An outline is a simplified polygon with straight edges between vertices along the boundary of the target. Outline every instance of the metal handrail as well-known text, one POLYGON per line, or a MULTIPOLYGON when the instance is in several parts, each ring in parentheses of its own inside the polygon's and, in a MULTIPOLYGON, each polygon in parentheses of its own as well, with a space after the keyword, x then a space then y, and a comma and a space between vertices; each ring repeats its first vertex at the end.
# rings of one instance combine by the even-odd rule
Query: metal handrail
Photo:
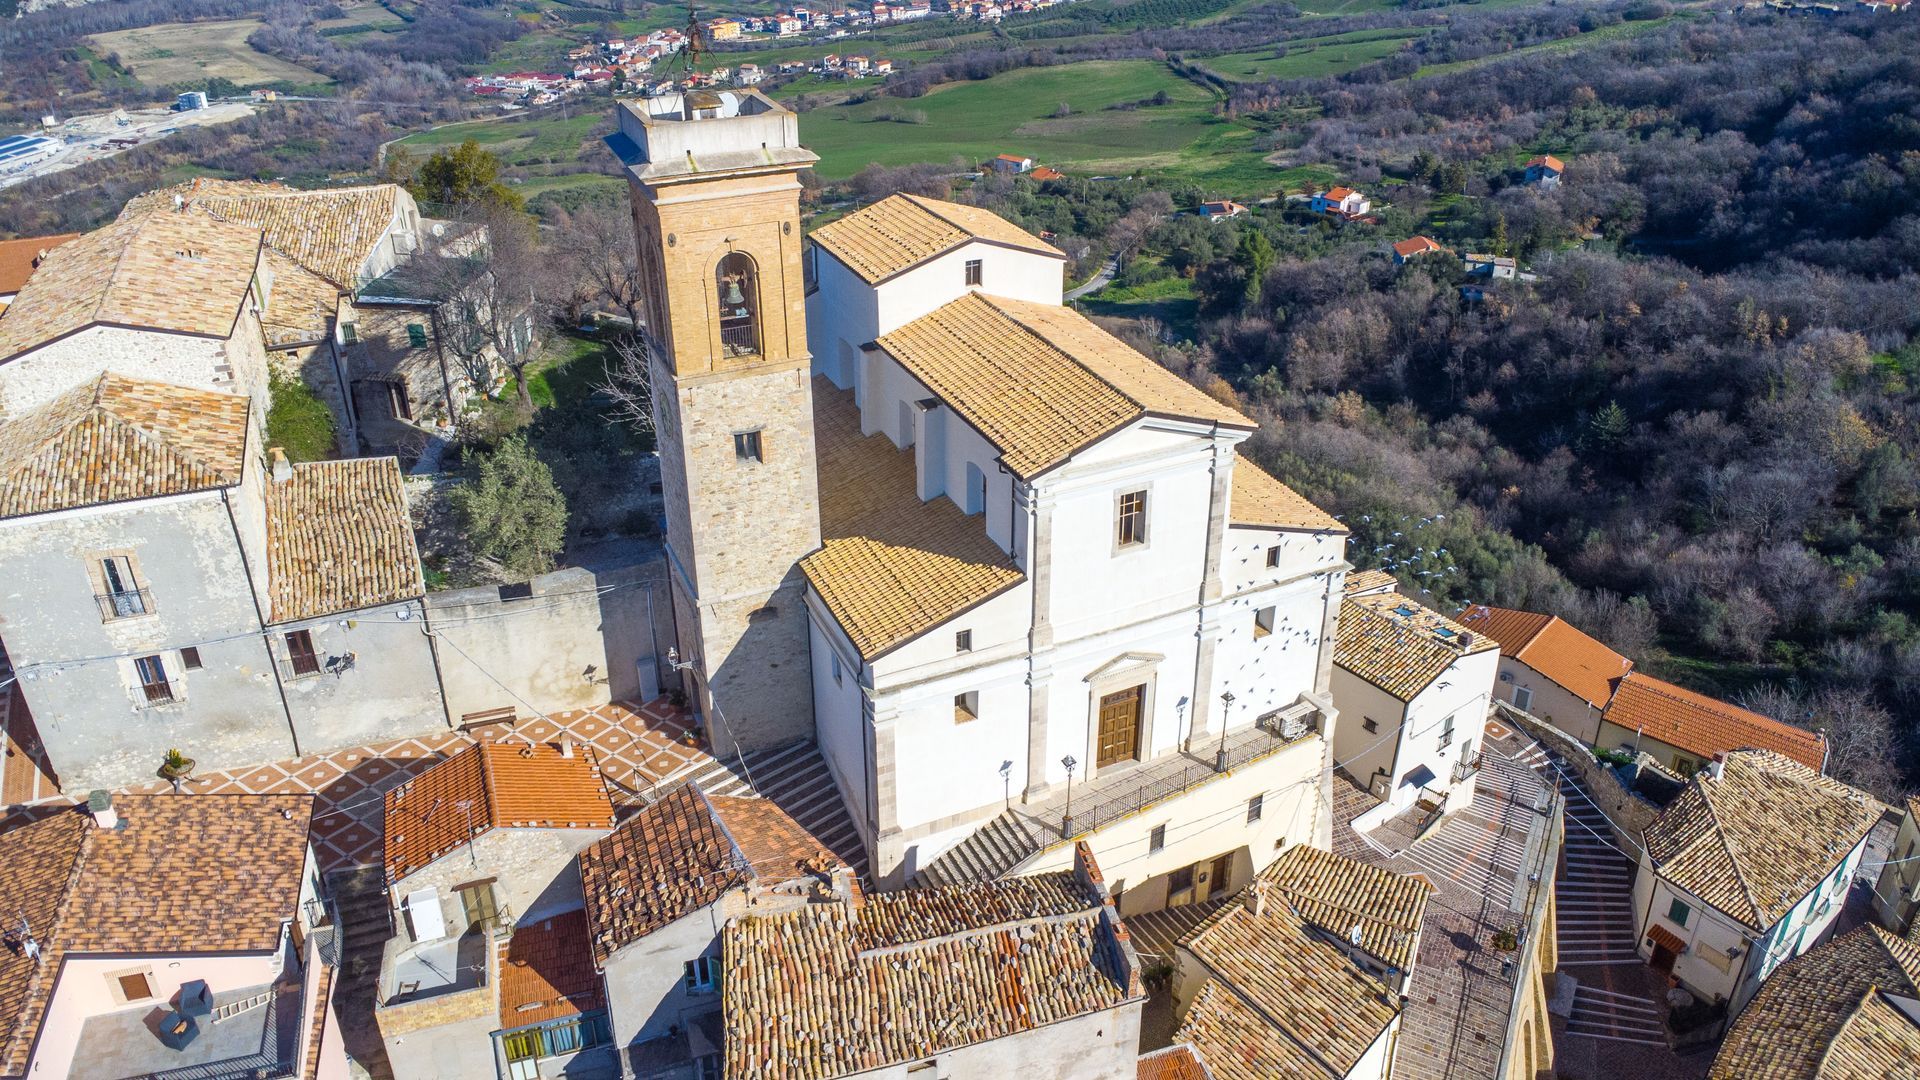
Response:
POLYGON ((149 589, 133 589, 113 590, 95 595, 103 622, 152 614, 154 610, 149 589))

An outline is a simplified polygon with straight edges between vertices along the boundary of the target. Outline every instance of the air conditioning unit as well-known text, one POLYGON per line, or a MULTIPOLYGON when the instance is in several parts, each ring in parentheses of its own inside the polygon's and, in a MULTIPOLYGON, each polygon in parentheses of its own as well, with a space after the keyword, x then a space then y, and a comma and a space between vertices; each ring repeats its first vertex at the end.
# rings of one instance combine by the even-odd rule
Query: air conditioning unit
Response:
POLYGON ((1507 683, 1511 683, 1513 680, 1513 676, 1511 672, 1500 672, 1498 677, 1500 682, 1507 683))

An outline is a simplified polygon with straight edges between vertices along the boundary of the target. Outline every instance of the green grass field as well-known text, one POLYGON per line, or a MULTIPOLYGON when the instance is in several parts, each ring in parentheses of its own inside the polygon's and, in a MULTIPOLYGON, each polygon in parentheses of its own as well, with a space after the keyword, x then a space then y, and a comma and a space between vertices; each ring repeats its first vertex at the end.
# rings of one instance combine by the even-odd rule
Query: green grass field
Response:
POLYGON ((1303 39, 1261 49, 1202 58, 1195 61, 1224 78, 1242 81, 1254 81, 1335 76, 1392 55, 1424 33, 1416 29, 1394 28, 1353 32, 1345 34, 1303 39))

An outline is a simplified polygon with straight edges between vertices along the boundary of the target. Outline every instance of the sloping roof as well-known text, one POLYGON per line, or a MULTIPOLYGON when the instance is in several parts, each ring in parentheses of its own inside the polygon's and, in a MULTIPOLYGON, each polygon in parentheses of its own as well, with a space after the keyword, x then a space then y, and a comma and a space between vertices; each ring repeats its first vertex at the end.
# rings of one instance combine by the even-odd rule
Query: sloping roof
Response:
POLYGON ((1365 593, 1383 590, 1390 592, 1397 591, 1398 581, 1397 577, 1388 571, 1376 568, 1351 572, 1346 576, 1343 586, 1344 593, 1349 594, 1365 593))
POLYGON ((1309 926, 1286 902, 1270 896, 1257 916, 1243 897, 1223 906, 1179 943, 1208 969, 1210 976, 1175 1037, 1193 1043, 1220 1080, 1262 1080, 1273 1077, 1346 1076, 1401 1010, 1397 994, 1309 926))
POLYGON ((1342 201, 1346 198, 1359 193, 1354 189, 1343 186, 1336 186, 1324 192, 1323 197, 1332 201, 1342 201))
POLYGON ((1296 913, 1312 925, 1344 939, 1357 926, 1361 931, 1359 944, 1367 953, 1404 972, 1413 964, 1413 952, 1430 887, 1418 879, 1303 844, 1296 844, 1288 849, 1258 876, 1272 891, 1269 898, 1290 903, 1296 913))
POLYGON ((605 1004, 602 984, 589 943, 586 911, 575 909, 534 922, 516 923, 500 964, 498 1014, 503 1027, 512 1028, 560 1019, 602 1009, 605 1004))
POLYGON ((1334 658, 1338 666, 1403 701, 1410 701, 1461 657, 1497 649, 1497 643, 1413 601, 1393 593, 1344 596, 1338 622, 1334 658))
POLYGON ((339 289, 324 277, 307 269, 279 251, 269 248, 266 253, 266 262, 273 276, 272 290, 261 318, 267 345, 271 348, 313 343, 325 340, 331 332, 332 321, 338 311, 341 295, 339 289))
POLYGON ((163 212, 123 219, 61 245, 47 256, 0 318, 0 359, 7 359, 93 325, 104 324, 223 338, 230 334, 247 295, 260 254, 261 238, 258 228, 220 222, 202 215, 163 212))
POLYGON ((1882 994, 1920 995, 1920 948, 1870 923, 1791 960, 1772 973, 1751 1002, 1730 1027, 1709 1073, 1709 1080, 1879 1080, 1920 1075, 1920 1027, 1886 1006, 1882 994))
POLYGON ((1826 877, 1879 820, 1885 809, 1878 801, 1790 759, 1768 751, 1742 749, 1725 755, 1717 778, 1703 769, 1643 833, 1647 852, 1658 874, 1757 932, 1766 931, 1826 877))
POLYGON ((1557 173, 1564 171, 1564 162, 1552 155, 1540 155, 1526 162, 1527 167, 1542 166, 1557 173))
POLYGON ((826 847, 771 801, 754 798, 709 797, 694 783, 680 786, 620 824, 616 830, 581 852, 578 859, 590 930, 592 956, 602 964, 612 953, 715 901, 731 889, 757 882, 770 887, 811 875, 807 864, 826 869, 832 857, 821 859, 826 847))
POLYGON ((1474 605, 1460 614, 1462 624, 1499 642, 1503 654, 1524 664, 1596 708, 1604 708, 1614 693, 1615 683, 1631 669, 1633 662, 1558 617, 1485 605, 1474 605))
POLYGON ((1304 530, 1345 534, 1349 531, 1345 525, 1244 456, 1239 456, 1235 463, 1229 501, 1229 521, 1234 526, 1304 530))
POLYGON ((403 482, 396 458, 386 457, 293 464, 290 478, 267 481, 267 567, 272 621, 280 623, 380 605, 425 594, 403 482))
POLYGON ((1413 237, 1396 243, 1392 246, 1392 250, 1401 257, 1409 257, 1420 254, 1442 250, 1441 245, 1432 239, 1422 235, 1413 237))
POLYGON ((1769 749, 1817 770, 1824 766, 1825 746, 1822 736, 1634 671, 1621 680, 1602 716, 1606 721, 1707 759, 1726 751, 1743 748, 1769 749))
MULTIPOLYGON (((0 834, 0 895, 27 917, 42 955, 36 964, 12 947, 0 950, 0 1076, 23 1072, 63 961, 81 954, 255 953, 270 951, 280 943, 282 925, 296 915, 307 854, 313 795, 276 795, 116 796, 113 803, 124 825, 112 830, 97 829, 79 809, 57 811, 49 818, 0 834)), ((19 927, 10 908, 5 933, 11 941, 19 927)))
POLYGON ((32 274, 41 255, 81 235, 77 232, 0 241, 0 295, 17 293, 32 274))
POLYGON ((777 916, 736 918, 723 932, 723 1019, 725 1030, 725 1076, 732 1080, 817 1080, 860 1073, 1118 1007, 1143 997, 1137 966, 1113 908, 1065 872, 1006 881, 879 894, 850 902, 814 904, 777 916))
POLYGON ((477 743, 445 759, 385 795, 384 865, 389 883, 399 881, 467 842, 496 828, 613 829, 616 816, 593 750, 582 746, 571 756, 552 746, 514 741, 477 743))
POLYGON ((201 211, 220 220, 253 226, 264 232, 266 244, 341 287, 351 289, 362 267, 383 239, 396 214, 402 190, 395 184, 376 184, 306 191, 275 183, 200 178, 188 183, 147 193, 129 202, 121 215, 123 219, 173 206, 178 197, 188 209, 201 211))
POLYGON ((1145 416, 1161 416, 1251 430, 1258 425, 1113 337, 1070 308, 1009 300, 971 292, 879 338, 876 343, 1000 451, 1003 462, 1024 480, 1066 461, 1075 452, 1145 416))
POLYGON ((1063 259, 1064 253, 991 212, 975 207, 901 193, 888 197, 811 232, 811 239, 873 285, 974 240, 1063 259))
POLYGON ((1137 1062, 1136 1080, 1212 1080, 1212 1075, 1192 1045, 1183 1043, 1141 1055, 1137 1062))
POLYGON ((239 484, 244 469, 248 424, 248 400, 242 395, 186 388, 107 373, 26 411, 0 425, 0 518, 62 510, 105 503, 187 493, 239 484))
POLYGON ((919 500, 912 452, 896 449, 884 435, 862 436, 852 392, 838 390, 825 378, 815 378, 813 391, 822 547, 801 563, 809 582, 862 656, 870 660, 1025 580, 1010 557, 987 538, 984 522, 971 519, 950 499, 919 500))

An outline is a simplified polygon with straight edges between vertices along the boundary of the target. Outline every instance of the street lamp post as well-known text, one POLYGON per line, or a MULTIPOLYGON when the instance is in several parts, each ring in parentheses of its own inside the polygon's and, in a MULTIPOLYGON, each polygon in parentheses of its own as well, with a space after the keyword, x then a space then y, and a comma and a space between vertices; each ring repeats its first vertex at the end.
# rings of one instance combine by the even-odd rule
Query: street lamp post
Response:
POLYGON ((1220 743, 1216 759, 1216 772, 1223 772, 1227 770, 1228 755, 1227 746, 1227 732, 1230 709, 1236 697, 1230 690, 1222 694, 1223 709, 1221 719, 1221 728, 1220 743))
POLYGON ((1071 797, 1073 773, 1078 763, 1070 754, 1061 758, 1061 763, 1067 771, 1067 792, 1065 810, 1062 827, 1062 839, 1070 838, 1072 833, 1071 797))

